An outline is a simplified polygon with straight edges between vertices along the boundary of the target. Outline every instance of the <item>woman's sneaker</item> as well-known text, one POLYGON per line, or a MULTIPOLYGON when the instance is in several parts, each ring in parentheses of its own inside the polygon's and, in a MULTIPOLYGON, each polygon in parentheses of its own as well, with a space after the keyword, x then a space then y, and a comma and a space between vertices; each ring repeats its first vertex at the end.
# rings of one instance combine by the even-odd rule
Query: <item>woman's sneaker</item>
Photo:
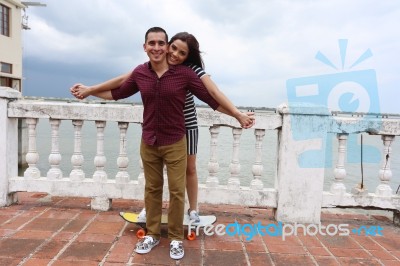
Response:
POLYGON ((146 210, 144 207, 139 214, 137 220, 139 223, 145 223, 146 221, 146 210))
POLYGON ((198 211, 188 209, 189 220, 195 223, 199 223, 200 222, 200 218, 197 212, 198 211))
POLYGON ((183 258, 184 254, 183 242, 182 241, 172 240, 170 244, 170 257, 177 260, 183 258))
POLYGON ((152 248, 159 244, 160 240, 157 240, 150 236, 144 236, 136 245, 135 252, 139 254, 145 254, 150 252, 152 248))

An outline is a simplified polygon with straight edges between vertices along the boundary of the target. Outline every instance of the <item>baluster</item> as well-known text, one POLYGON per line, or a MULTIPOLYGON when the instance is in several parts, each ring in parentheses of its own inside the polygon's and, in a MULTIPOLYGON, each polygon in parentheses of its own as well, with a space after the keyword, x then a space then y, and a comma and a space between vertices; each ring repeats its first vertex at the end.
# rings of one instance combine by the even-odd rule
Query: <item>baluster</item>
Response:
POLYGON ((388 184, 390 180, 392 177, 392 172, 390 167, 390 163, 391 145, 394 140, 395 136, 391 135, 382 135, 382 140, 384 145, 383 154, 383 162, 381 168, 379 172, 379 176, 381 183, 377 186, 376 191, 376 195, 381 196, 388 196, 386 197, 392 196, 392 190, 390 186, 388 184))
POLYGON ((141 158, 140 157, 139 162, 140 172, 138 178, 138 184, 142 186, 146 185, 145 184, 144 172, 143 167, 143 163, 141 158))
POLYGON ((37 151, 36 142, 36 126, 38 122, 38 118, 28 118, 27 117, 26 122, 28 126, 28 152, 26 155, 26 161, 28 165, 28 167, 25 171, 24 173, 24 177, 35 178, 39 178, 41 175, 39 170, 37 167, 37 163, 39 159, 39 155, 37 151))
POLYGON ((164 201, 168 201, 170 197, 169 190, 168 173, 166 164, 164 162, 163 167, 163 195, 162 197, 164 201))
POLYGON ((168 176, 167 167, 165 163, 163 165, 163 172, 164 184, 164 188, 168 188, 168 176))
POLYGON ((106 162, 106 158, 104 154, 104 129, 106 125, 106 121, 95 121, 95 123, 97 131, 97 150, 96 155, 94 159, 94 165, 96 166, 96 170, 93 175, 93 180, 97 182, 106 182, 107 180, 107 174, 104 170, 104 169, 106 162))
POLYGON ((228 181, 228 188, 231 189, 240 189, 240 184, 239 175, 241 167, 239 161, 239 154, 240 138, 242 133, 242 129, 240 128, 232 128, 233 140, 234 138, 233 145, 233 149, 232 160, 230 164, 230 170, 231 176, 228 181))
POLYGON ((263 182, 261 181, 261 177, 263 172, 262 157, 262 145, 263 139, 265 135, 265 130, 263 129, 255 129, 254 133, 256 138, 256 142, 255 146, 256 154, 255 162, 252 167, 253 180, 252 180, 250 185, 251 189, 256 190, 262 190, 263 188, 263 182))
POLYGON ((52 148, 51 153, 49 156, 49 163, 51 167, 47 173, 47 177, 51 179, 61 179, 63 176, 62 172, 59 166, 61 161, 62 157, 59 150, 59 125, 60 127, 61 120, 57 119, 54 119, 50 118, 49 121, 51 128, 52 148))
POLYGON ((346 154, 348 134, 337 134, 338 144, 338 158, 337 163, 335 167, 333 175, 334 175, 334 182, 331 186, 330 191, 331 193, 339 195, 344 193, 346 192, 346 188, 343 182, 347 174, 344 166, 346 154))
POLYGON ((207 188, 208 187, 217 187, 219 183, 219 181, 217 175, 219 168, 219 164, 217 160, 217 140, 219 133, 220 126, 211 126, 209 129, 211 135, 210 146, 210 159, 208 165, 209 176, 208 177, 206 181, 207 188))
POLYGON ((82 164, 83 166, 84 159, 83 155, 81 151, 81 138, 82 136, 81 131, 83 123, 83 120, 72 120, 72 124, 74 125, 74 150, 73 154, 71 158, 71 162, 73 167, 73 169, 70 174, 70 176, 71 180, 75 181, 79 181, 84 179, 85 178, 85 174, 82 169, 82 164))
POLYGON ((120 151, 119 156, 117 160, 117 166, 118 164, 119 171, 116 176, 116 183, 128 183, 130 178, 130 177, 127 171, 127 168, 129 164, 129 159, 127 156, 127 143, 126 134, 129 124, 130 123, 124 122, 118 122, 118 126, 120 130, 120 151))
MULTIPOLYGON (((140 156, 139 160, 139 164, 140 170, 138 177, 138 183, 139 185, 144 187, 145 185, 145 179, 144 175, 143 162, 140 156)), ((143 128, 143 124, 141 122, 141 128, 143 128)), ((140 148, 138 149, 140 150, 140 148)), ((138 152, 140 153, 140 151, 138 152)))

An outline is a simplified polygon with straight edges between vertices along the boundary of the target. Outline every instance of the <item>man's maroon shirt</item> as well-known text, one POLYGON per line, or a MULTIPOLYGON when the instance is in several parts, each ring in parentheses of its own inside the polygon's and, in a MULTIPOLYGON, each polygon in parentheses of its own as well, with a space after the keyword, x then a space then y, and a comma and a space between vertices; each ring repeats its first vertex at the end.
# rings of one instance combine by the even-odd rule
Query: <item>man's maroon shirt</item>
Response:
POLYGON ((208 92, 200 79, 192 69, 183 65, 170 65, 168 70, 159 78, 156 73, 152 69, 149 61, 135 68, 129 78, 118 88, 111 91, 114 100, 127 98, 140 91, 144 108, 142 138, 146 144, 154 146, 160 146, 171 145, 182 139, 186 133, 183 109, 185 104, 186 94, 186 90, 191 91, 194 95, 207 104, 213 109, 217 109, 219 105, 208 92))

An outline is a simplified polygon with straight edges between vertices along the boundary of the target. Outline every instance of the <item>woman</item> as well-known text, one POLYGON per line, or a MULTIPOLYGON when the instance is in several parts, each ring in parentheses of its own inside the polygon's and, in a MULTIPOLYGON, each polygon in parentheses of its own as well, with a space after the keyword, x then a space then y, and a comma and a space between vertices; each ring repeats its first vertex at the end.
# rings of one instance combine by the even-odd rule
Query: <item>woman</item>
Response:
MULTIPOLYGON (((255 123, 251 113, 246 114, 239 111, 223 93, 218 88, 208 75, 203 71, 204 64, 202 59, 198 41, 193 35, 186 32, 181 32, 172 37, 169 44, 167 59, 170 65, 185 64, 192 68, 201 79, 210 94, 221 106, 223 112, 236 118, 243 128, 249 128, 255 123)), ((186 185, 189 203, 189 207, 188 212, 189 218, 195 222, 199 222, 200 220, 197 209, 198 178, 196 168, 196 158, 198 138, 198 130, 196 109, 192 93, 187 92, 184 111, 188 152, 187 161, 187 170, 186 174, 187 178, 186 185)), ((78 84, 74 85, 71 89, 72 94, 79 99, 83 99, 90 95, 94 95, 98 92, 109 90, 119 87, 130 75, 130 73, 125 74, 95 86, 89 87, 78 84)), ((140 221, 145 221, 146 213, 144 208, 139 215, 140 221)))

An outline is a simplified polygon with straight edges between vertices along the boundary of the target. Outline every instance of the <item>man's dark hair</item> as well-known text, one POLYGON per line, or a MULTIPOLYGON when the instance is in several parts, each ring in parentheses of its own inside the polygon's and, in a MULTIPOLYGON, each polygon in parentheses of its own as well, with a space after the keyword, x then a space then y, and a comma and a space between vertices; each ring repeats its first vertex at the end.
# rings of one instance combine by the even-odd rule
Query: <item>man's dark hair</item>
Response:
POLYGON ((166 32, 163 28, 159 27, 153 27, 151 28, 146 31, 145 38, 145 43, 147 42, 147 38, 149 33, 153 32, 155 33, 159 32, 163 32, 165 34, 166 38, 166 43, 168 43, 168 36, 166 32))

